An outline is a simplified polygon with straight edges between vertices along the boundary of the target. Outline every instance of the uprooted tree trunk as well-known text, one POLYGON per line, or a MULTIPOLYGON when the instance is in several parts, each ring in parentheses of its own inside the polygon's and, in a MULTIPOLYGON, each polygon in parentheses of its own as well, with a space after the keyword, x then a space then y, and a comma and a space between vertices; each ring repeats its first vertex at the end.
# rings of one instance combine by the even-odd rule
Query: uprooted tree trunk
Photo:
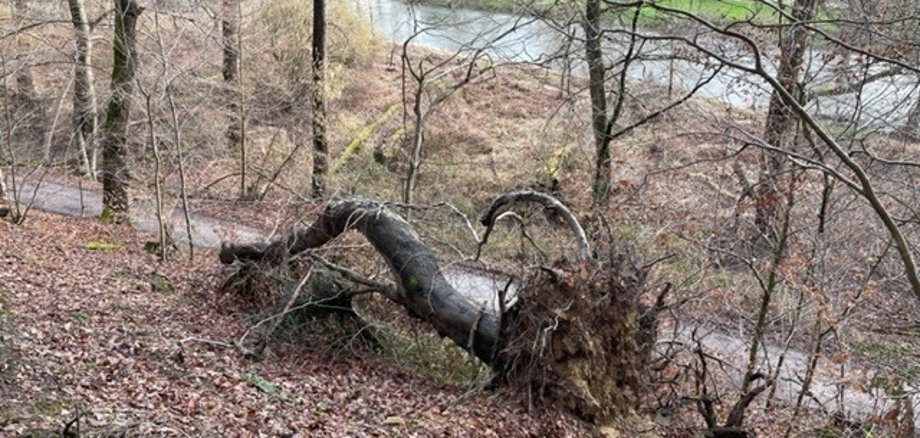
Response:
POLYGON ((227 265, 237 260, 254 262, 262 266, 283 266, 291 256, 323 245, 350 229, 362 233, 388 264, 398 281, 396 287, 382 287, 380 292, 409 311, 413 315, 430 323, 437 331, 487 364, 496 372, 497 381, 521 387, 541 399, 558 402, 584 419, 602 424, 621 414, 631 412, 636 402, 642 352, 649 342, 641 342, 637 294, 643 290, 644 273, 615 257, 602 262, 590 258, 584 231, 566 207, 550 196, 531 192, 516 192, 499 197, 481 220, 490 229, 500 216, 518 201, 539 202, 552 214, 563 218, 579 239, 579 256, 573 261, 561 261, 550 267, 543 267, 521 283, 512 305, 499 304, 499 311, 478 306, 447 282, 435 255, 413 230, 409 223, 380 203, 357 199, 332 201, 309 227, 296 229, 273 243, 249 245, 224 244, 219 259, 227 265))

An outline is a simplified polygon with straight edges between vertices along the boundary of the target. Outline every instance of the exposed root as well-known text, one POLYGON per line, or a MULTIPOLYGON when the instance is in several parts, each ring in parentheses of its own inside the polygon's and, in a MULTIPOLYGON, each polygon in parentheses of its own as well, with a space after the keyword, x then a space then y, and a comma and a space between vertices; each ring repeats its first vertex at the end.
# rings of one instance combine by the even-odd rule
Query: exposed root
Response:
POLYGON ((537 271, 521 290, 520 306, 516 311, 516 318, 506 329, 508 336, 505 351, 504 377, 513 384, 524 385, 531 393, 530 400, 547 398, 557 402, 585 420, 600 424, 632 412, 637 402, 641 374, 642 340, 637 299, 644 287, 644 272, 622 271, 616 267, 600 269, 597 263, 589 260, 557 265, 550 269, 537 271))
MULTIPOLYGON (((496 199, 483 217, 482 222, 487 227, 479 246, 486 244, 489 232, 497 219, 519 202, 535 202, 566 223, 578 241, 578 253, 575 259, 537 270, 519 286, 517 300, 508 308, 502 307, 496 312, 474 304, 445 280, 436 256, 414 231, 409 223, 382 204, 358 199, 348 199, 332 202, 310 226, 293 230, 273 243, 258 245, 226 245, 221 249, 221 262, 256 261, 260 267, 273 266, 282 271, 297 254, 322 246, 349 229, 361 232, 387 262, 397 279, 396 288, 363 280, 356 283, 379 291, 413 315, 431 324, 436 330, 489 365, 497 374, 496 382, 527 388, 531 405, 535 398, 557 403, 584 419, 597 424, 609 424, 615 419, 632 415, 637 402, 644 359, 654 342, 654 312, 640 312, 639 296, 644 292, 647 269, 635 267, 624 254, 615 252, 604 262, 593 257, 583 229, 571 212, 552 196, 535 192, 512 192, 496 199)), ((307 296, 322 300, 336 289, 333 284, 320 287, 309 286, 307 296)), ((339 279, 357 275, 349 270, 341 268, 332 270, 339 279)), ((245 278, 246 285, 258 285, 264 280, 245 278)), ((315 268, 325 265, 324 260, 315 258, 315 268)))

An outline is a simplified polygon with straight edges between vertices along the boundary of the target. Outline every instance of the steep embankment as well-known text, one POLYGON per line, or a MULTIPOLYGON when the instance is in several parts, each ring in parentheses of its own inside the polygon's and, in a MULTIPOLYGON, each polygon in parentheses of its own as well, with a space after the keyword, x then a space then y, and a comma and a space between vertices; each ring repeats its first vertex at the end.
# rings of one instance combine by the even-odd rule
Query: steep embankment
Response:
POLYGON ((144 239, 128 228, 99 225, 95 220, 70 218, 34 212, 24 226, 0 225, 0 435, 18 436, 60 432, 70 422, 72 432, 79 425, 81 432, 139 435, 245 436, 252 435, 344 436, 365 435, 390 436, 464 436, 474 430, 480 436, 579 436, 583 433, 571 419, 548 411, 528 416, 514 396, 481 393, 461 398, 467 388, 445 387, 339 351, 306 351, 301 345, 273 344, 265 361, 247 360, 230 345, 246 330, 243 305, 216 291, 221 277, 210 256, 193 266, 184 261, 161 263, 144 251, 144 239))

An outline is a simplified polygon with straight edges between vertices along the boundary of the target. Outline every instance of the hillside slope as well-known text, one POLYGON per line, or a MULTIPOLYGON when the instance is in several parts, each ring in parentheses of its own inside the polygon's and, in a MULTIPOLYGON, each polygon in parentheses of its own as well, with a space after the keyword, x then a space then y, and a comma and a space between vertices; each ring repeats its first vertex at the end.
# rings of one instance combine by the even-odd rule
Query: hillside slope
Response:
POLYGON ((446 386, 394 370, 368 352, 362 355, 333 350, 311 351, 299 345, 275 343, 261 362, 245 358, 231 345, 246 329, 246 306, 217 290, 222 275, 212 254, 204 254, 192 267, 184 260, 162 264, 144 250, 144 239, 132 230, 100 225, 96 221, 62 217, 36 212, 24 226, 0 225, 0 435, 59 435, 69 422, 71 432, 137 435, 252 436, 469 436, 579 436, 585 433, 570 417, 550 412, 525 413, 515 395, 480 392, 466 395, 469 388, 446 386))

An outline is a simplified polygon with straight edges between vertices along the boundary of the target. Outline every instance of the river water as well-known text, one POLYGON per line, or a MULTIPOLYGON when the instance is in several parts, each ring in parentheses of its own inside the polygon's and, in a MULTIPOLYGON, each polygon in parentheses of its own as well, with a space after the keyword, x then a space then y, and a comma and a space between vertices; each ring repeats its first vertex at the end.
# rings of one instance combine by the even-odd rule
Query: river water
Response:
MULTIPOLYGON (((497 62, 542 64, 561 71, 564 64, 555 58, 566 48, 564 34, 569 31, 531 18, 499 13, 424 5, 410 5, 398 0, 351 0, 356 11, 369 19, 380 33, 392 42, 401 44, 415 34, 412 44, 451 52, 463 49, 470 51, 481 47, 497 62), (496 37, 513 29, 510 33, 493 44, 496 37)), ((917 78, 907 75, 900 75, 867 84, 860 100, 853 95, 819 98, 810 104, 812 112, 823 118, 838 121, 851 119, 859 112, 858 126, 890 130, 903 124, 910 109, 920 95, 917 78)), ((687 53, 669 42, 647 43, 642 50, 651 60, 636 61, 627 73, 635 88, 644 82, 686 91, 713 72, 712 67, 696 60, 668 60, 660 58, 672 55, 675 50, 687 53)), ((765 82, 740 71, 725 68, 696 93, 700 97, 718 100, 732 106, 762 110, 768 105, 770 93, 765 82)), ((833 67, 822 60, 824 53, 813 49, 807 57, 805 76, 814 78, 811 83, 817 87, 833 84, 835 73, 833 67)), ((711 39, 706 43, 732 60, 752 65, 752 57, 724 40, 711 39)), ((625 52, 626 42, 608 41, 605 49, 614 60, 625 52)), ((579 58, 584 49, 570 46, 568 51, 576 56, 572 69, 575 74, 585 74, 584 63, 579 58)), ((767 64, 767 70, 775 71, 774 66, 767 64)), ((680 91, 675 91, 674 98, 678 97, 680 91)))

